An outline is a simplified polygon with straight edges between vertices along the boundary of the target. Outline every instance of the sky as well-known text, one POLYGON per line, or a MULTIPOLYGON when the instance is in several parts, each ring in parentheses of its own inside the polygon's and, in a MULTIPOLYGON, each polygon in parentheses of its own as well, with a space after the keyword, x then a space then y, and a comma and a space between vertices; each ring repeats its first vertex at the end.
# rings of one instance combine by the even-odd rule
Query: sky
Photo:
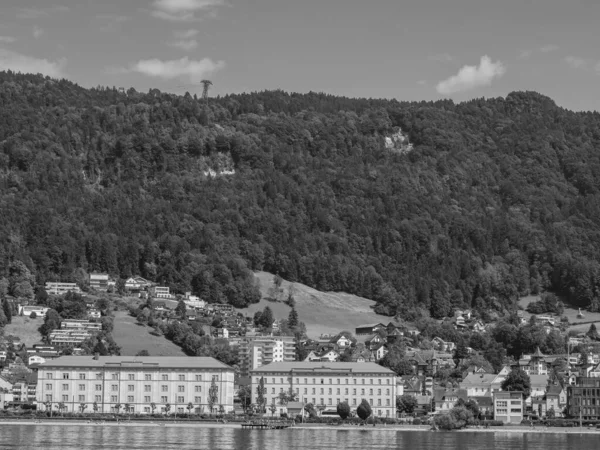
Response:
POLYGON ((131 88, 145 92, 152 88, 175 93, 201 93, 203 78, 212 80, 211 95, 278 89, 293 92, 323 92, 351 97, 393 98, 403 101, 450 99, 459 102, 475 98, 504 96, 513 91, 533 90, 553 98, 559 106, 574 110, 600 110, 600 0, 205 0, 2 0, 0 6, 0 70, 41 73, 54 77, 65 77, 85 87, 103 86, 131 88))

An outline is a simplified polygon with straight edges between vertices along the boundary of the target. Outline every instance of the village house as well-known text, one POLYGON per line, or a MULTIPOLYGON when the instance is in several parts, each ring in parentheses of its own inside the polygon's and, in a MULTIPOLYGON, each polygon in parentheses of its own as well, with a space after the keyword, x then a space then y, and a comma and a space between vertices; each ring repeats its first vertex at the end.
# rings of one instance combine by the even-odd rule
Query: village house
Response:
POLYGON ((35 316, 42 318, 44 318, 49 308, 42 306, 26 306, 18 305, 18 311, 19 315, 23 316, 30 317, 32 313, 35 313, 35 316))
POLYGON ((347 348, 351 346, 356 344, 357 340, 347 333, 341 333, 329 339, 329 342, 333 343, 342 349, 347 348))
POLYGON ((97 291, 104 292, 108 291, 109 283, 109 275, 104 273, 91 273, 89 276, 89 284, 91 288, 97 291))
POLYGON ((483 396, 492 396, 492 384, 498 375, 493 374, 479 373, 471 373, 466 376, 460 384, 460 388, 466 391, 469 397, 476 396, 482 397, 483 396))
POLYGON ((453 342, 447 342, 442 339, 438 337, 434 337, 431 342, 436 350, 443 352, 450 352, 454 350, 456 346, 457 345, 453 342))
POLYGON ((125 282, 125 289, 132 291, 139 291, 148 288, 153 284, 151 282, 139 276, 135 276, 137 277, 132 277, 128 278, 125 282))
POLYGON ((68 292, 73 292, 81 295, 81 290, 77 284, 75 283, 51 282, 45 282, 45 288, 46 292, 51 295, 62 295, 68 292))
POLYGON ((553 410, 555 414, 555 417, 561 417, 563 409, 566 405, 566 392, 562 385, 558 384, 548 386, 544 399, 545 400, 544 411, 544 415, 547 415, 549 410, 553 410))
POLYGON ((494 419, 505 423, 520 424, 523 419, 525 408, 523 401, 523 392, 519 391, 500 391, 494 393, 493 400, 494 398, 494 419))
POLYGON ((332 349, 326 349, 320 352, 315 351, 311 351, 308 355, 303 361, 320 362, 334 362, 339 360, 340 353, 332 349))
POLYGON ((380 323, 376 323, 374 324, 365 324, 357 326, 355 330, 355 334, 358 336, 368 335, 372 335, 376 333, 381 330, 385 330, 386 329, 385 325, 384 325, 380 323))
POLYGON ((466 402, 468 398, 466 390, 462 389, 456 389, 436 388, 434 391, 435 411, 445 412, 450 411, 460 399, 466 402))

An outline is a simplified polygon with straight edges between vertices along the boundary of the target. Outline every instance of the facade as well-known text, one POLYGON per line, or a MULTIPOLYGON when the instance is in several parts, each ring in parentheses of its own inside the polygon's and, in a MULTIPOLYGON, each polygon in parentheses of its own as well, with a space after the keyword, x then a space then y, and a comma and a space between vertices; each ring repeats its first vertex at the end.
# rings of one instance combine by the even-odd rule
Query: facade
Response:
POLYGON ((61 329, 66 330, 86 330, 101 331, 102 327, 101 323, 87 321, 87 320, 70 319, 66 319, 61 322, 61 329))
POLYGON ((465 389, 469 397, 476 396, 492 396, 492 384, 498 375, 493 374, 479 373, 471 373, 466 376, 460 384, 460 389, 465 389))
POLYGON ((290 336, 256 336, 252 337, 246 337, 241 340, 239 345, 240 365, 240 372, 241 376, 249 376, 250 372, 266 364, 277 362, 294 361, 296 356, 296 350, 294 338, 290 336))
POLYGON ((41 306, 23 306, 19 305, 19 315, 30 317, 33 312, 38 317, 45 317, 46 314, 49 309, 49 308, 41 306))
POLYGON ((170 289, 169 287, 159 286, 155 286, 152 290, 152 294, 154 298, 157 298, 170 299, 173 297, 170 293, 170 289))
POLYGON ((52 282, 46 282, 45 289, 48 294, 55 295, 62 295, 68 292, 72 292, 80 294, 81 290, 78 285, 74 283, 52 282))
POLYGON ((62 329, 60 330, 54 330, 49 334, 48 339, 51 345, 59 347, 76 346, 80 344, 87 339, 93 335, 89 330, 84 329, 78 330, 67 329, 69 330, 62 329))
POLYGON ((524 410, 523 393, 520 391, 502 391, 494 393, 494 419, 506 423, 513 423, 520 424, 523 419, 524 410))
POLYGON ((128 278, 125 282, 125 287, 127 290, 134 291, 138 291, 150 286, 151 284, 149 281, 143 278, 138 276, 139 277, 132 277, 128 278))
MULTIPOLYGON (((369 401, 375 417, 396 417, 396 373, 375 363, 357 363, 343 362, 321 363, 299 362, 275 362, 251 371, 252 387, 253 396, 256 397, 261 378, 264 380, 264 396, 267 406, 276 403, 279 413, 287 413, 286 407, 279 404, 279 393, 295 392, 300 402, 306 404, 321 405, 325 407, 324 413, 330 412, 335 413, 338 403, 346 401, 354 412, 363 399, 369 401)), ((258 398, 253 398, 255 403, 258 398)))
POLYGON ((355 334, 358 336, 359 335, 371 335, 375 333, 379 330, 381 330, 386 329, 384 325, 380 323, 376 323, 378 324, 365 324, 357 326, 355 330, 355 334))
POLYGON ((90 288, 94 289, 97 291, 107 292, 109 285, 109 275, 101 273, 93 273, 89 275, 89 280, 90 288))
POLYGON ((580 417, 585 420, 597 420, 600 416, 600 378, 590 377, 578 377, 574 385, 567 386, 567 415, 573 417, 580 417))
POLYGON ((52 407, 58 403, 64 403, 67 411, 78 411, 81 404, 87 405, 86 411, 92 411, 95 403, 99 412, 119 412, 115 405, 121 405, 123 412, 127 404, 130 413, 152 413, 152 402, 156 407, 155 412, 165 412, 168 404, 171 412, 188 412, 187 407, 190 402, 196 412, 210 412, 209 390, 214 382, 217 387, 216 400, 212 405, 215 412, 222 405, 227 413, 233 410, 234 386, 234 373, 232 368, 212 358, 202 357, 138 357, 116 356, 64 356, 39 365, 38 373, 37 396, 38 404, 52 407))

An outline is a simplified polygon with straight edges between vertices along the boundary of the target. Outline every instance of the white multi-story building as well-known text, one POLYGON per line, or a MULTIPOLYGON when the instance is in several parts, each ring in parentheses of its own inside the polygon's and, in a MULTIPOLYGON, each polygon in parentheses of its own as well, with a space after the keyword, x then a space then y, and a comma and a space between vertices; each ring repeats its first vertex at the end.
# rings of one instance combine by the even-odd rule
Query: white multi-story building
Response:
POLYGON ((54 282, 46 282, 45 289, 48 294, 57 295, 62 295, 68 292, 72 292, 80 294, 81 290, 78 285, 74 283, 54 282))
POLYGON ((239 345, 240 367, 240 372, 242 376, 248 376, 250 372, 265 364, 276 362, 295 361, 296 351, 294 338, 290 336, 253 336, 242 338, 239 345))
POLYGON ((155 286, 152 290, 152 294, 154 298, 169 299, 173 298, 173 296, 170 292, 170 288, 169 287, 159 286, 155 286))
POLYGON ((109 282, 109 275, 102 273, 91 273, 89 276, 89 283, 91 288, 100 291, 105 292, 108 290, 109 282))
POLYGON ((257 390, 262 377, 265 390, 264 395, 267 406, 275 403, 280 413, 287 413, 286 407, 279 404, 279 393, 295 392, 299 401, 305 404, 322 405, 326 407, 324 411, 336 412, 337 404, 344 401, 348 403, 354 412, 364 398, 371 406, 374 417, 396 417, 397 375, 391 370, 374 363, 331 362, 327 363, 295 362, 273 362, 251 371, 253 401, 257 401, 257 390))
POLYGON ((139 357, 117 356, 65 356, 40 364, 38 370, 37 401, 41 410, 46 403, 48 408, 62 402, 68 411, 78 411, 82 404, 86 405, 85 412, 94 411, 94 403, 99 412, 117 412, 116 404, 121 406, 120 412, 124 412, 126 404, 130 413, 153 413, 165 412, 169 404, 171 413, 187 413, 191 403, 193 412, 210 412, 210 390, 213 383, 218 388, 212 406, 215 413, 222 405, 227 413, 233 410, 234 388, 234 372, 232 368, 210 357, 139 357))
POLYGON ((70 330, 83 330, 102 331, 102 324, 97 322, 91 322, 87 320, 71 319, 66 319, 61 322, 61 329, 70 330))

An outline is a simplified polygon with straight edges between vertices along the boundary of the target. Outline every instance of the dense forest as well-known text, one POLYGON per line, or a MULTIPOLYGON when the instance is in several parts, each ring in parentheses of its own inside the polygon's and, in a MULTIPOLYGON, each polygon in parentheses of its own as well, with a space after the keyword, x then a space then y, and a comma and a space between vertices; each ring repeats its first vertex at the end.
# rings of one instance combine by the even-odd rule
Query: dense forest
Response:
POLYGON ((404 103, 393 100, 353 99, 315 93, 296 94, 274 91, 211 98, 207 105, 193 95, 178 96, 154 90, 144 93, 100 87, 88 90, 68 81, 2 71, 0 81, 0 295, 19 295, 13 268, 25 265, 37 285, 53 280, 85 282, 86 272, 103 271, 122 278, 137 274, 171 287, 174 292, 192 291, 210 302, 227 302, 239 307, 260 300, 251 271, 263 269, 326 291, 345 291, 376 300, 378 313, 414 318, 421 307, 440 319, 459 307, 473 307, 482 313, 514 311, 518 296, 550 290, 577 305, 600 310, 600 113, 575 113, 558 107, 552 100, 534 92, 513 92, 505 98, 478 99, 456 105, 451 101, 404 103), (401 130, 412 144, 411 150, 386 147, 386 138, 401 130))

